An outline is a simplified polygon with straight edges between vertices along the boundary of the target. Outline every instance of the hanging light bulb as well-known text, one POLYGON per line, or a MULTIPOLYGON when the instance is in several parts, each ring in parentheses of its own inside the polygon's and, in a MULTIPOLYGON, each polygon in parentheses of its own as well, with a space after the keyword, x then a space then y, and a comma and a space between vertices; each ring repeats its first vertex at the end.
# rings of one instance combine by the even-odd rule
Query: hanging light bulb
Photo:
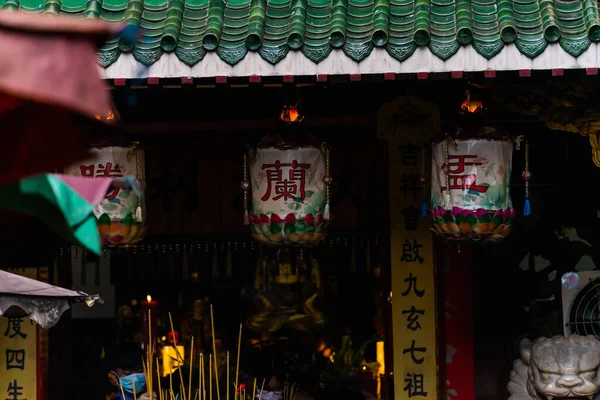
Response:
POLYGON ((478 114, 484 111, 483 103, 480 101, 471 97, 471 94, 469 90, 466 90, 465 93, 466 98, 461 105, 461 110, 463 114, 478 114))
POLYGON ((300 112, 297 105, 284 105, 281 112, 279 117, 281 121, 289 124, 302 122, 304 116, 300 112))
POLYGON ((100 121, 111 123, 114 123, 119 121, 120 120, 120 116, 114 105, 108 110, 108 112, 104 115, 96 115, 95 118, 100 121))

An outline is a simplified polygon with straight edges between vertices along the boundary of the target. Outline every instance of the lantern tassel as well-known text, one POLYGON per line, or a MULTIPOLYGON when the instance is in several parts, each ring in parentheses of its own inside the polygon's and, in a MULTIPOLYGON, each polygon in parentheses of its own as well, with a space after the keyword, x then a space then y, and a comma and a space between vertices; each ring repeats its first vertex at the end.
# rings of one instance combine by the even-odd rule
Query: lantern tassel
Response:
POLYGON ((422 218, 427 218, 428 212, 427 202, 424 200, 422 201, 421 210, 421 214, 422 218))
POLYGON ((524 210, 523 212, 524 216, 528 216, 531 215, 531 210, 530 201, 527 197, 527 199, 525 199, 524 210))
POLYGON ((244 225, 249 225, 249 216, 248 211, 246 208, 244 211, 244 225))
POLYGON ((522 176, 525 181, 525 201, 523 213, 525 217, 531 215, 531 207, 529 199, 529 182, 531 178, 531 173, 529 167, 529 146, 528 141, 525 141, 525 168, 522 174, 522 176))

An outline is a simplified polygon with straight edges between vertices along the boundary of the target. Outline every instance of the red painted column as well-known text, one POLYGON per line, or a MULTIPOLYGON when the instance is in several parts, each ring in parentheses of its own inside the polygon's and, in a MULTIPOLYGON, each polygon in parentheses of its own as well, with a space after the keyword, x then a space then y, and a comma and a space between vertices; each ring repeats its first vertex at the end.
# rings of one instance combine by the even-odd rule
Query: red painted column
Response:
POLYGON ((439 358, 438 362, 441 393, 440 398, 451 400, 457 399, 464 400, 471 400, 475 399, 474 382, 474 349, 472 267, 472 253, 470 244, 458 245, 439 242, 436 248, 436 256, 439 288, 438 295, 438 321, 440 341, 439 358))

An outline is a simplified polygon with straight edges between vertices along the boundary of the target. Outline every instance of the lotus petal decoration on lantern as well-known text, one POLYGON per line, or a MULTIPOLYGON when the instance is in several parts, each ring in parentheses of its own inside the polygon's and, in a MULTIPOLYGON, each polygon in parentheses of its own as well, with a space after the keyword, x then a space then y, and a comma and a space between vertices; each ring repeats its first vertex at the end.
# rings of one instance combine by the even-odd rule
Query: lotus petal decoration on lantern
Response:
POLYGON ((444 140, 433 145, 431 204, 431 215, 433 222, 433 231, 448 240, 465 241, 496 242, 503 239, 511 232, 513 219, 516 213, 513 208, 510 193, 510 183, 512 167, 513 140, 495 129, 486 127, 478 130, 474 133, 455 139, 448 137, 444 140))
POLYGON ((248 151, 244 158, 244 179, 243 184, 245 207, 249 207, 248 191, 250 193, 251 208, 245 210, 245 223, 250 225, 252 236, 261 243, 272 245, 287 245, 310 246, 320 242, 325 239, 328 225, 330 221, 329 208, 329 187, 331 180, 329 173, 329 151, 324 144, 320 146, 293 147, 280 144, 267 145, 248 151))
POLYGON ((144 167, 144 151, 138 148, 114 147, 106 147, 91 149, 92 157, 88 160, 67 168, 65 172, 71 175, 94 177, 127 177, 123 179, 116 179, 123 184, 114 185, 105 198, 93 212, 98 220, 98 227, 103 245, 108 247, 117 246, 124 247, 134 245, 141 241, 146 234, 145 207, 143 195, 144 167), (137 182, 129 182, 130 178, 136 177, 137 182))

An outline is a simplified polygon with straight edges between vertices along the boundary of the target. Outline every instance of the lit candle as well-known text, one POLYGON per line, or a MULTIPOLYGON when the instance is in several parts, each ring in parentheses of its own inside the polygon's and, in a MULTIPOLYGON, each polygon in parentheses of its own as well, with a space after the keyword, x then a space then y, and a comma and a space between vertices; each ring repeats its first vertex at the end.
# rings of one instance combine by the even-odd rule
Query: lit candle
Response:
POLYGON ((142 302, 140 312, 142 340, 144 348, 145 349, 156 341, 156 335, 158 323, 158 301, 154 301, 150 295, 148 295, 145 301, 142 302))

